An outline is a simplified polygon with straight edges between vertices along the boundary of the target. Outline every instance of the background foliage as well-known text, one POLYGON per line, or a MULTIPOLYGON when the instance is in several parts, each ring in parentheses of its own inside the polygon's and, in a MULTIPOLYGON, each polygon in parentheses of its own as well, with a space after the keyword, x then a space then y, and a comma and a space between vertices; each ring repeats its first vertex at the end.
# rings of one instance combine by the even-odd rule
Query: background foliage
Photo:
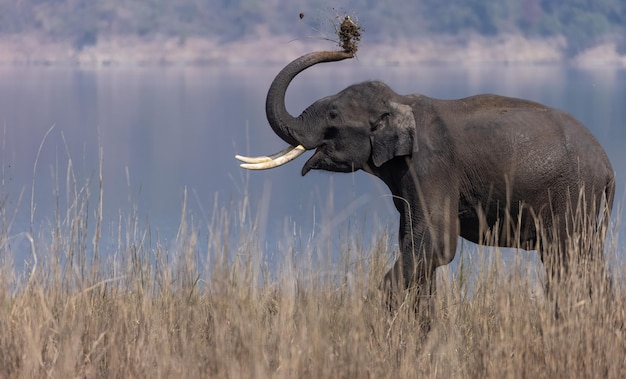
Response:
POLYGON ((32 33, 59 40, 70 40, 78 48, 95 44, 99 39, 131 35, 143 37, 167 36, 180 38, 182 43, 189 37, 216 38, 228 42, 255 35, 261 26, 266 26, 271 33, 292 35, 297 38, 303 33, 329 26, 329 20, 344 14, 354 15, 366 29, 367 38, 373 41, 387 41, 397 38, 412 38, 442 34, 460 36, 475 34, 494 36, 505 33, 517 33, 533 37, 551 37, 561 35, 568 40, 568 53, 573 55, 591 46, 607 40, 617 41, 621 53, 626 51, 626 2, 618 0, 422 0, 407 2, 397 2, 390 0, 353 0, 348 4, 347 0, 314 2, 303 0, 179 0, 175 1, 153 0, 0 0, 0 35, 32 33), (298 16, 301 12, 306 15, 302 21, 298 16))

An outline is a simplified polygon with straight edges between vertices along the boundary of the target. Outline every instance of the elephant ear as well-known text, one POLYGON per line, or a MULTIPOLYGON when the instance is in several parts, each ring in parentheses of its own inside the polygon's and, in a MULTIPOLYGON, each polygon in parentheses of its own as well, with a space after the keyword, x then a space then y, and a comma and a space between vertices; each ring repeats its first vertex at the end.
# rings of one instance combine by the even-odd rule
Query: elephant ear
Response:
POLYGON ((397 156, 403 156, 410 155, 417 151, 417 141, 415 136, 416 130, 416 123, 413 114, 412 108, 408 105, 393 102, 389 102, 388 107, 389 111, 380 117, 371 135, 372 159, 376 167, 379 167, 387 161, 397 156))

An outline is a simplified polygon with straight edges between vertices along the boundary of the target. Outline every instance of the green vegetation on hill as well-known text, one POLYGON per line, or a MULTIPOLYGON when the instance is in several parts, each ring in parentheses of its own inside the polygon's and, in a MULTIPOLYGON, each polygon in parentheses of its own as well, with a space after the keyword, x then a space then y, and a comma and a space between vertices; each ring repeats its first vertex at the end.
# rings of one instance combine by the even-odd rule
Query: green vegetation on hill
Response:
POLYGON ((267 25, 271 33, 294 35, 303 24, 319 23, 347 13, 356 17, 365 28, 368 40, 385 41, 398 37, 411 38, 444 34, 449 35, 465 35, 469 33, 491 36, 506 33, 519 33, 526 36, 549 37, 561 35, 568 40, 568 52, 572 55, 605 40, 615 40, 622 51, 626 50, 626 2, 619 0, 425 0, 409 2, 393 2, 389 0, 367 0, 339 1, 313 4, 305 0, 205 0, 178 0, 174 2, 163 0, 0 0, 0 35, 31 33, 59 40, 69 40, 78 48, 95 44, 99 39, 122 35, 178 37, 183 41, 189 37, 218 38, 226 42, 234 41, 253 34, 260 25, 267 25), (304 20, 300 21, 297 16, 304 12, 304 20))

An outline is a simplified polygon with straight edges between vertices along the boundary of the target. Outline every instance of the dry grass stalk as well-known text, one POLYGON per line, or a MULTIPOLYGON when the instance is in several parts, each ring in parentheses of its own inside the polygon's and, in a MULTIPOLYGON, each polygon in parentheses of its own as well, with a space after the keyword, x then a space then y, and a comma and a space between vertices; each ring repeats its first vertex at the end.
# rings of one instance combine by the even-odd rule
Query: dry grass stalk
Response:
MULTIPOLYGON (((588 281, 602 281, 602 275, 572 280, 558 289, 559 313, 556 319, 554 301, 545 297, 535 277, 543 275, 540 263, 517 261, 504 267, 497 251, 485 254, 490 260, 463 259, 456 270, 442 269, 431 333, 420 335, 420 325, 408 306, 393 315, 384 309, 378 287, 393 252, 393 238, 384 233, 369 249, 356 249, 349 242, 340 250, 346 254, 336 277, 314 275, 316 267, 299 266, 292 274, 287 267, 274 274, 267 272, 258 256, 263 253, 248 222, 238 222, 237 212, 216 210, 204 238, 199 238, 200 232, 184 213, 178 237, 173 247, 150 243, 150 232, 139 227, 135 215, 121 220, 117 246, 99 249, 105 264, 95 265, 87 255, 89 230, 86 191, 75 191, 77 198, 52 229, 31 237, 38 254, 38 266, 25 285, 16 285, 11 267, 5 267, 0 276, 0 377, 15 378, 48 377, 283 377, 287 378, 352 377, 595 377, 620 378, 626 371, 626 295, 622 281, 617 280, 611 290, 597 290, 589 296, 588 281), (237 245, 229 245, 233 236, 240 236, 237 245)), ((1 234, 0 257, 12 257, 15 235, 1 234)), ((626 268, 623 264, 612 271, 617 278, 623 278, 626 268)), ((481 257, 475 250, 463 256, 481 257)), ((615 244, 608 248, 615 254, 615 244)))

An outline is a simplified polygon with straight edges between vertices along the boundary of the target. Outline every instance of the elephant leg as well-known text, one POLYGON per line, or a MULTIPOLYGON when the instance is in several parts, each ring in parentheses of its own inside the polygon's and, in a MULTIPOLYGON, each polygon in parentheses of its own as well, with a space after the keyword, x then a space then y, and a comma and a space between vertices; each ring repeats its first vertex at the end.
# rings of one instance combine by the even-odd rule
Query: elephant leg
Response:
POLYGON ((551 226, 545 228, 544 237, 541 243, 541 256, 546 272, 546 294, 553 299, 557 294, 561 297, 570 296, 591 296, 594 292, 605 291, 608 280, 607 276, 603 245, 604 233, 597 217, 601 203, 590 194, 582 195, 571 204, 561 204, 554 213, 564 216, 545 219, 544 223, 551 226))
POLYGON ((579 207, 582 207, 583 211, 578 213, 586 215, 586 217, 579 217, 583 220, 578 221, 578 226, 580 238, 577 239, 576 266, 576 273, 578 280, 582 282, 590 298, 601 296, 613 296, 612 287, 607 268, 605 255, 604 246, 609 219, 604 218, 610 217, 605 207, 603 195, 595 195, 589 191, 581 201, 579 207), (598 215, 602 214, 602 220, 598 215))
MULTIPOLYGON (((455 208, 449 207, 445 213, 429 213, 427 218, 417 216, 409 222, 407 213, 401 213, 399 237, 400 245, 400 256, 391 269, 385 276, 383 283, 383 289, 387 307, 391 310, 397 310, 403 305, 407 305, 414 310, 427 326, 434 313, 436 286, 436 268, 447 264, 453 259, 456 248, 458 232, 458 226, 455 208)), ((412 209, 421 209, 417 206, 412 209)))
POLYGON ((422 320, 427 329, 435 308, 434 297, 436 290, 436 268, 449 263, 454 257, 459 232, 458 211, 458 200, 459 196, 458 183, 448 173, 448 167, 437 165, 441 162, 429 162, 428 175, 416 172, 414 163, 407 161, 405 173, 398 182, 386 181, 392 192, 394 204, 400 215, 399 230, 399 240, 400 256, 392 268, 386 275, 383 282, 387 304, 390 309, 397 310, 403 305, 413 309, 422 320))
POLYGON ((564 269, 561 264, 559 257, 558 258, 559 253, 553 249, 549 251, 543 247, 540 251, 540 256, 544 266, 545 271, 544 288, 544 293, 550 304, 553 304, 554 308, 554 319, 560 319, 559 299, 561 292, 564 269))
POLYGON ((435 267, 432 264, 427 267, 413 259, 403 259, 403 253, 401 255, 390 270, 386 274, 383 281, 382 286, 384 304, 389 311, 394 314, 401 311, 407 312, 415 316, 420 326, 420 331, 425 335, 430 331, 431 325, 431 321, 435 313, 435 305, 436 283, 435 267))
POLYGON ((561 285, 568 275, 569 271, 569 261, 567 229, 563 220, 550 220, 542 222, 544 230, 539 243, 539 249, 540 257, 545 269, 545 278, 544 291, 547 297, 555 301, 561 285))
POLYGON ((558 248, 558 249, 551 247, 541 251, 541 258, 545 271, 545 277, 544 292, 549 297, 553 297, 558 289, 560 285, 567 276, 569 263, 568 261, 566 252, 558 248))

